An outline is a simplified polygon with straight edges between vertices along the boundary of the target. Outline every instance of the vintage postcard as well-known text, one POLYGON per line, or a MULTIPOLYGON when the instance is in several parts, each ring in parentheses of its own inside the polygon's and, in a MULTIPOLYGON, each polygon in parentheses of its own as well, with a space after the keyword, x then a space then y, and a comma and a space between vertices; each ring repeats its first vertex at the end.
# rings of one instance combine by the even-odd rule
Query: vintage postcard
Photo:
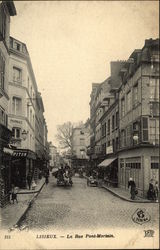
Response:
POLYGON ((6 250, 13 249, 130 249, 159 249, 159 62, 159 1, 105 1, 0 1, 0 204, 1 210, 0 249, 6 250))

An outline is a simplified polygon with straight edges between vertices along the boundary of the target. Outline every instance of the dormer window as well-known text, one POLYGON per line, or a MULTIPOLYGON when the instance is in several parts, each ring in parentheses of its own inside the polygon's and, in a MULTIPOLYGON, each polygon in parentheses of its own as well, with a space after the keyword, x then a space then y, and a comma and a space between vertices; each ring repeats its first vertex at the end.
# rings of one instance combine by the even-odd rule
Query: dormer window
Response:
POLYGON ((14 41, 13 48, 18 51, 20 51, 21 45, 20 43, 14 41))

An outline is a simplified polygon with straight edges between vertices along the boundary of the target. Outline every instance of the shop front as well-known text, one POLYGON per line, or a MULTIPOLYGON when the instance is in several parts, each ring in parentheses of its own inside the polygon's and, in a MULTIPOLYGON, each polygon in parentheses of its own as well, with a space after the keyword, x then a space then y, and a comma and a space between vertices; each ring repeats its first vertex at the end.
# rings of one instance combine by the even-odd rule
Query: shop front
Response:
POLYGON ((2 207, 9 201, 10 195, 9 193, 10 189, 10 172, 11 160, 12 150, 8 147, 10 140, 11 136, 11 132, 7 127, 2 124, 0 124, 0 206, 2 207))
POLYGON ((11 179, 11 183, 20 188, 27 188, 27 176, 30 175, 33 181, 35 169, 35 164, 36 156, 34 152, 30 150, 24 149, 15 149, 12 156, 11 179))
POLYGON ((108 158, 103 161, 98 165, 99 171, 103 177, 104 182, 108 185, 106 186, 110 186, 117 187, 118 185, 118 159, 115 157, 110 157, 112 158, 108 158))
POLYGON ((132 177, 135 182, 138 189, 138 196, 146 198, 150 180, 153 179, 154 181, 158 181, 159 177, 159 149, 155 147, 142 147, 144 148, 139 148, 126 151, 119 152, 118 159, 119 157, 119 164, 118 168, 119 168, 118 182, 120 187, 126 189, 128 189, 128 182, 130 177, 132 177))

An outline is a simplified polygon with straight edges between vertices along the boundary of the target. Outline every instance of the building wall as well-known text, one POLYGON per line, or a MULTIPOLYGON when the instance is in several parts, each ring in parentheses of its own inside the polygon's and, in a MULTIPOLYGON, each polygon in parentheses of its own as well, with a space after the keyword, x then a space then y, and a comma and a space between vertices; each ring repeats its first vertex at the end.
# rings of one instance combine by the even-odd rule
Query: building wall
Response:
MULTIPOLYGON (((5 63, 5 72, 1 71, 2 69, 0 71, 0 76, 4 75, 4 84, 1 83, 1 79, 0 82, 0 124, 2 124, 7 127, 8 127, 7 121, 8 111, 8 102, 9 98, 8 93, 8 75, 9 69, 8 65, 9 61, 9 54, 7 50, 7 49, 9 46, 9 42, 10 24, 10 14, 8 10, 7 6, 4 1, 3 3, 0 3, 0 11, 3 9, 6 15, 6 22, 5 31, 6 29, 5 39, 4 37, 0 39, 0 57, 5 63)), ((0 14, 1 16, 1 12, 0 14)), ((2 21, 1 19, 0 21, 2 21)), ((1 33, 0 35, 1 37, 1 33)), ((2 63, 1 61, 0 63, 2 63)), ((2 68, 2 65, 1 66, 2 68)))
POLYGON ((10 175, 11 177, 11 158, 12 150, 10 150, 10 153, 6 153, 6 151, 5 151, 9 144, 11 136, 11 131, 9 126, 8 125, 8 103, 9 99, 8 86, 9 61, 9 44, 10 22, 10 16, 12 16, 16 15, 16 12, 14 4, 12 1, 4 2, 6 1, 1 1, 0 4, 0 168, 0 206, 4 206, 5 204, 9 202, 10 198, 11 180, 10 175))
POLYGON ((158 181, 159 176, 158 169, 159 168, 155 168, 156 166, 152 168, 151 165, 152 162, 159 163, 159 152, 157 148, 150 147, 148 148, 141 148, 120 152, 118 154, 119 163, 118 168, 118 176, 119 180, 118 182, 120 187, 122 187, 126 189, 128 189, 128 181, 131 176, 135 181, 136 185, 139 190, 139 194, 140 196, 144 196, 146 197, 149 186, 149 182, 152 178, 158 181), (127 163, 140 163, 140 167, 139 165, 127 165, 127 163))
POLYGON ((146 197, 150 179, 158 180, 159 172, 159 105, 159 61, 158 40, 150 40, 151 46, 148 46, 148 40, 146 40, 142 50, 134 51, 130 57, 134 57, 134 62, 128 67, 126 64, 126 70, 122 78, 122 85, 119 91, 120 127, 120 150, 118 154, 119 162, 119 186, 127 188, 129 177, 133 177, 139 190, 139 195, 146 197), (122 101, 124 98, 124 112, 122 112, 122 101), (128 94, 129 90, 131 94, 129 99, 128 94))
POLYGON ((76 158, 83 159, 88 159, 87 150, 87 142, 89 134, 89 130, 85 128, 75 128, 73 134, 72 143, 73 141, 73 153, 78 157, 76 158))
POLYGON ((50 148, 50 158, 51 158, 49 162, 51 167, 56 167, 57 159, 57 148, 55 146, 50 143, 49 150, 50 148))
POLYGON ((36 88, 34 83, 34 80, 30 72, 28 62, 28 53, 25 45, 19 41, 15 39, 11 38, 9 68, 10 68, 9 75, 9 94, 10 98, 9 105, 9 125, 12 129, 16 128, 16 130, 20 128, 20 133, 18 138, 12 138, 12 143, 19 148, 29 149, 35 152, 35 102, 34 97, 36 92, 36 88), (14 98, 19 98, 21 101, 21 107, 19 110, 15 110, 16 105, 14 103, 14 98), (27 133, 25 141, 22 138, 22 133, 24 129, 27 133), (17 50, 16 45, 15 47, 14 42, 22 47, 21 48, 21 50, 17 50), (19 75, 14 72, 18 70, 19 75))

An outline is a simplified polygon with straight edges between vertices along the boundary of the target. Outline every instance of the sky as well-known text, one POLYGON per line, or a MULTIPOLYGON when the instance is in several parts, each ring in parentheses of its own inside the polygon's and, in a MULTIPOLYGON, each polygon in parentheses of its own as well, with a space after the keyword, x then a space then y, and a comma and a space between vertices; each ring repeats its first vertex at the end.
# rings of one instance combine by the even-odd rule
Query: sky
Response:
POLYGON ((110 74, 110 62, 116 60, 127 60, 133 50, 143 48, 145 39, 159 38, 159 27, 158 25, 159 11, 158 1, 14 1, 17 12, 17 16, 11 17, 10 35, 26 44, 30 55, 39 91, 42 95, 45 111, 44 115, 48 126, 48 141, 52 141, 56 145, 55 137, 57 125, 69 121, 73 122, 86 121, 89 116, 89 105, 92 83, 102 83, 110 74))

